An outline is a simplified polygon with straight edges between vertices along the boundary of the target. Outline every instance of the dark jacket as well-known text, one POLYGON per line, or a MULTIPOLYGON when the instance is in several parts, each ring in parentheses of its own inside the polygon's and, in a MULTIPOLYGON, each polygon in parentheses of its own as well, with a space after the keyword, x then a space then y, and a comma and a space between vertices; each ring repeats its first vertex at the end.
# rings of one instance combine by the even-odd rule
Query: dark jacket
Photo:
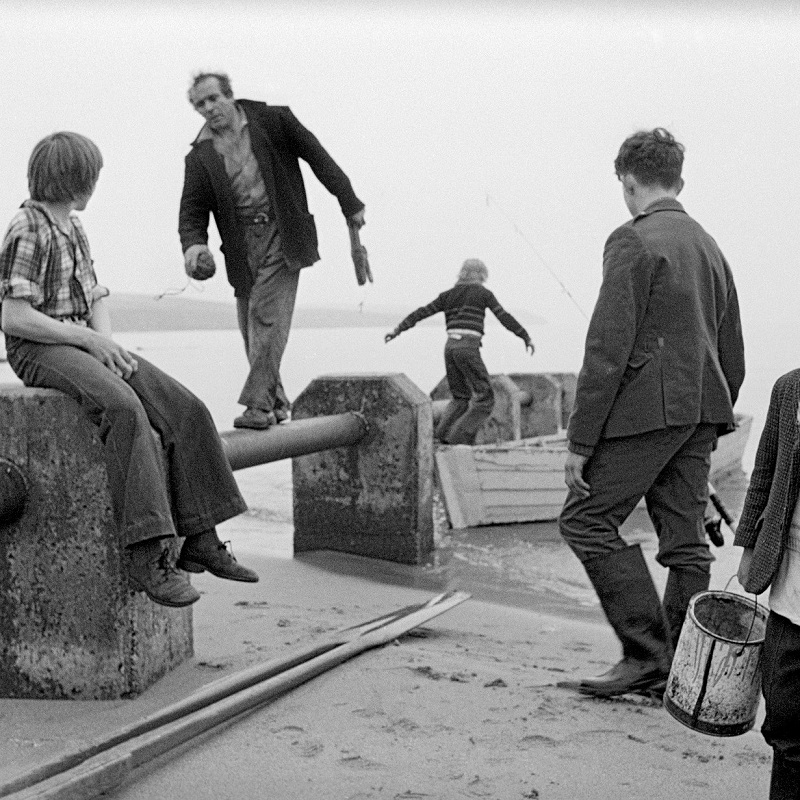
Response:
MULTIPOLYGON (((287 106, 268 106, 262 102, 239 99, 238 104, 247 116, 252 149, 260 168, 271 207, 275 213, 285 256, 305 267, 319 260, 316 226, 309 210, 299 159, 306 161, 325 188, 337 197, 343 214, 348 218, 365 206, 354 194, 350 181, 313 134, 300 123, 287 106)), ((217 153, 210 138, 194 142, 185 159, 185 176, 179 215, 179 233, 183 251, 193 244, 207 244, 209 217, 212 212, 220 234, 228 278, 237 296, 246 295, 253 282, 248 268, 244 229, 236 217, 234 199, 222 157, 217 153)))
POLYGON ((769 587, 781 564, 800 487, 800 427, 798 423, 798 409, 800 405, 800 369, 788 373, 779 378, 773 388, 765 425, 761 436, 743 509, 734 540, 734 545, 754 549, 748 579, 744 587, 746 591, 759 594, 769 587))
POLYGON ((667 427, 714 422, 722 433, 734 428, 733 406, 744 377, 744 351, 737 295, 731 271, 717 244, 684 210, 678 201, 664 197, 612 233, 605 246, 602 284, 587 335, 584 362, 578 378, 576 400, 567 431, 571 450, 589 456, 600 439, 638 434, 667 427))

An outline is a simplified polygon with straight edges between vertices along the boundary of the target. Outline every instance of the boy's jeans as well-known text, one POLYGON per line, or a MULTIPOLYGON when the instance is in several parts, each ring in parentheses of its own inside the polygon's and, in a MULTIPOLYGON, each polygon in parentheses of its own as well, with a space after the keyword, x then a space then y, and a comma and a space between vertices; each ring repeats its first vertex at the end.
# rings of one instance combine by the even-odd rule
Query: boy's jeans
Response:
POLYGON ((124 546, 155 537, 175 535, 186 536, 200 533, 246 510, 246 505, 238 489, 212 419, 204 404, 178 382, 137 354, 138 370, 125 382, 87 352, 71 346, 22 341, 9 354, 9 363, 26 386, 57 389, 74 398, 98 429, 103 443, 114 516, 124 546), (159 434, 160 445, 153 433, 153 429, 159 434))

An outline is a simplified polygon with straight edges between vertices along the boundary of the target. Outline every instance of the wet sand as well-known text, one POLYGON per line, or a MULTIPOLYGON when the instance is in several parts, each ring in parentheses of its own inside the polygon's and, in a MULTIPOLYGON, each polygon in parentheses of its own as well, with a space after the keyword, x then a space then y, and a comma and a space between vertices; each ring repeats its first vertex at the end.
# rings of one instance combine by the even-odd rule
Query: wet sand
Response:
MULTIPOLYGON (((436 558, 424 567, 405 567, 336 553, 316 552, 291 557, 291 477, 284 463, 236 473, 252 511, 219 527, 242 561, 258 570, 262 581, 254 586, 221 581, 204 574, 192 579, 203 595, 195 608, 195 657, 134 700, 84 703, 6 700, 1 704, 0 785, 61 750, 124 725, 189 694, 216 679, 312 643, 329 634, 458 586, 472 592, 473 598, 387 646, 364 653, 274 701, 138 770, 110 796, 127 800, 220 800, 267 796, 289 800, 346 800, 428 798, 663 800, 684 796, 715 800, 750 800, 767 796, 771 753, 758 732, 763 708, 752 731, 734 738, 709 737, 680 725, 654 700, 633 696, 599 701, 556 686, 564 678, 603 672, 620 657, 618 645, 575 558, 559 540, 554 523, 442 532, 436 558)), ((654 538, 644 515, 637 511, 626 526, 626 535, 640 540, 658 585, 663 585, 663 570, 653 564, 654 538)), ((712 587, 724 587, 735 570, 737 551, 729 545, 716 550, 712 587)), ((717 487, 732 510, 738 510, 742 489, 717 487)))
MULTIPOLYGON (((388 646, 359 656, 160 765, 152 765, 115 796, 127 800, 179 796, 191 784, 193 798, 239 798, 269 791, 270 796, 302 799, 443 798, 655 800, 688 796, 714 800, 767 797, 770 751, 756 729, 734 739, 706 736, 678 724, 656 701, 632 695, 608 701, 584 697, 555 685, 565 678, 602 672, 619 658, 618 644, 576 559, 561 542, 554 523, 492 527, 462 531, 440 531, 436 557, 425 567, 406 567, 330 552, 307 553, 290 560, 290 526, 278 520, 282 503, 273 496, 271 555, 266 561, 254 545, 263 525, 232 521, 228 528, 241 559, 267 572, 256 588, 244 589, 201 576, 195 583, 205 593, 196 613, 199 657, 205 669, 225 672, 303 642, 449 587, 470 590, 474 598, 388 646)), ((665 572, 654 563, 655 538, 645 514, 637 510, 623 529, 627 539, 640 542, 661 591, 665 572)), ((723 588, 735 572, 739 554, 729 543, 715 551, 712 588, 723 588)), ((744 494, 742 476, 717 489, 732 511, 737 512, 744 494)), ((242 487, 265 485, 255 468, 242 487)))

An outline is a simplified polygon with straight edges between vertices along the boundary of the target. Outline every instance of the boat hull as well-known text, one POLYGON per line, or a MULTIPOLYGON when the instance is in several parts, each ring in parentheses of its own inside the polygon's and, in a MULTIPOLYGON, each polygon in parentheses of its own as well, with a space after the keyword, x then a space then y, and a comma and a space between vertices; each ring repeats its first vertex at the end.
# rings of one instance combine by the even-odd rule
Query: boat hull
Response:
MULTIPOLYGON (((439 484, 451 526, 458 529, 485 525, 550 521, 557 519, 567 494, 564 478, 564 465, 567 454, 566 438, 562 433, 511 442, 473 446, 459 445, 438 447, 435 456, 439 484)), ((742 457, 750 432, 752 416, 737 414, 737 429, 720 439, 711 459, 710 482, 715 483, 742 470, 742 457)))

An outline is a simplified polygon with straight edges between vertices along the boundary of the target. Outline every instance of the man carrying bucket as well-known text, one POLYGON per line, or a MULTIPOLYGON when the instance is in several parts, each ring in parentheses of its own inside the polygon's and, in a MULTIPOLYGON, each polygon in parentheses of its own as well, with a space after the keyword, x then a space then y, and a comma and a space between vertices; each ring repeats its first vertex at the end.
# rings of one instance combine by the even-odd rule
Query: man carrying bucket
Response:
POLYGON ((746 591, 759 594, 769 588, 770 613, 767 620, 762 659, 762 688, 767 712, 761 733, 774 750, 769 800, 800 800, 800 587, 800 504, 797 499, 800 488, 800 425, 797 420, 800 403, 800 369, 781 376, 775 384, 734 543, 744 548, 738 574, 739 580, 746 591))
POLYGON ((623 659, 603 675, 564 684, 590 695, 613 696, 632 691, 663 691, 690 597, 708 587, 711 557, 703 526, 711 452, 718 434, 734 429, 733 405, 744 377, 744 354, 737 295, 731 271, 717 244, 685 211, 676 198, 682 188, 683 147, 663 128, 635 133, 623 142, 614 164, 632 220, 613 231, 605 244, 602 285, 589 327, 574 407, 568 426, 569 453, 564 471, 569 493, 559 520, 561 533, 585 567, 608 620, 622 643, 623 659), (639 546, 628 546, 617 530, 644 495, 659 540, 658 563, 670 569, 662 606, 639 546))

